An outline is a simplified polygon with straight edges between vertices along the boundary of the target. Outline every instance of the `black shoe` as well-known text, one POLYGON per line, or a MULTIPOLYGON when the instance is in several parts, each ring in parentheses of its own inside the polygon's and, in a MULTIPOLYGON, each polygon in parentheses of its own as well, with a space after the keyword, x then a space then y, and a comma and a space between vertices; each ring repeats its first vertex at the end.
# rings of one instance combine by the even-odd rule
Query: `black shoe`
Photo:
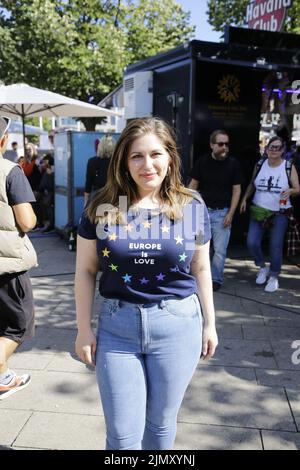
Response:
POLYGON ((213 291, 217 291, 221 288, 221 284, 217 282, 213 281, 213 291))

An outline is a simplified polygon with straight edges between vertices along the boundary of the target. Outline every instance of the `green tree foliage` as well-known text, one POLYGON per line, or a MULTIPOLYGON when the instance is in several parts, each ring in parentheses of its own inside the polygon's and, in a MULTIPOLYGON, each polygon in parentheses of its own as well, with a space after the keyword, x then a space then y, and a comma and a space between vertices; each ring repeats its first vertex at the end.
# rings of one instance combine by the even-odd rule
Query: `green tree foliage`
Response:
POLYGON ((285 31, 300 34, 300 4, 299 0, 294 0, 293 3, 292 7, 288 9, 287 19, 285 29, 285 31))
POLYGON ((124 20, 124 26, 128 33, 127 39, 128 51, 130 54, 130 60, 134 61, 146 58, 155 54, 169 49, 183 43, 191 38, 191 34, 195 31, 189 24, 189 19, 190 15, 185 13, 180 5, 172 0, 139 0, 138 7, 136 0, 129 0, 127 4, 126 13, 124 20))
MULTIPOLYGON (((208 0, 208 12, 209 22, 215 31, 223 32, 225 25, 240 26, 244 25, 245 23, 246 12, 247 6, 250 0, 208 0)), ((300 4, 299 0, 294 0, 292 6, 287 11, 287 16, 284 28, 286 32, 300 33, 300 4)))
MULTIPOLYGON (((46 131, 50 132, 52 129, 51 118, 45 118, 44 116, 43 121, 43 129, 46 131)), ((40 123, 39 122, 39 118, 37 117, 32 117, 30 118, 26 118, 26 124, 34 126, 39 127, 40 123)))
POLYGON ((124 67, 131 63, 162 51, 176 46, 188 40, 193 36, 194 28, 189 25, 189 15, 173 0, 111 0, 0 0, 0 80, 7 84, 23 82, 86 101, 96 103, 121 82, 124 67))

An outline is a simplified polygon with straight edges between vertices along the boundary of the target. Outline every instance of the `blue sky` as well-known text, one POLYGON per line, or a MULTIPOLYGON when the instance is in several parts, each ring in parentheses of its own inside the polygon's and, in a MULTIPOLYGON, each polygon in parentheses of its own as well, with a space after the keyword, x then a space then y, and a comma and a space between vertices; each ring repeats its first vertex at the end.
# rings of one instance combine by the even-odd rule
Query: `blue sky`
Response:
POLYGON ((207 8, 207 0, 175 0, 182 5, 185 11, 191 11, 191 16, 190 21, 192 25, 196 25, 196 35, 195 39, 205 40, 207 41, 218 42, 221 34, 212 30, 212 28, 209 24, 207 18, 206 12, 207 8))

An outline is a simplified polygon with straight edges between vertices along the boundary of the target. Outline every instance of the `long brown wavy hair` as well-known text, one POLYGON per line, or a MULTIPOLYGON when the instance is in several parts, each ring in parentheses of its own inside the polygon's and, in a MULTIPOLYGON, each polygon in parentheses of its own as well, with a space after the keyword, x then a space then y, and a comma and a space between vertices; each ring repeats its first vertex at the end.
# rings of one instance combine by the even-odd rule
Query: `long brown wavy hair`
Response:
POLYGON ((127 196, 127 210, 138 202, 139 198, 136 184, 129 174, 127 162, 130 149, 134 140, 148 134, 153 134, 157 136, 170 157, 169 169, 162 183, 159 195, 162 202, 163 210, 166 216, 173 221, 182 218, 182 207, 189 202, 195 197, 198 199, 194 192, 184 187, 181 180, 181 160, 177 148, 174 134, 171 128, 161 119, 155 117, 151 118, 136 119, 129 122, 118 140, 109 164, 107 176, 107 181, 104 187, 97 191, 87 207, 86 213, 91 222, 104 222, 108 215, 113 223, 124 223, 124 218, 125 214, 120 212, 119 207, 119 196, 127 196), (105 215, 101 210, 101 216, 97 210, 100 205, 106 205, 112 209, 105 212, 105 215))

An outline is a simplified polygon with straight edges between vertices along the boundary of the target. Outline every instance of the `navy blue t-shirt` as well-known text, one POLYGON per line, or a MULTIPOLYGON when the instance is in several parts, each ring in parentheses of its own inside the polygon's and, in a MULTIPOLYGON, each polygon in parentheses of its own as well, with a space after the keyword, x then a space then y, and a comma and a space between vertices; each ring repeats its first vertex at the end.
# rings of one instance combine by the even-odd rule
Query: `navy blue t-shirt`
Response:
POLYGON ((100 294, 106 298, 115 298, 135 303, 149 303, 172 297, 183 298, 197 292, 196 280, 190 272, 190 265, 195 249, 196 244, 202 245, 209 241, 211 237, 208 213, 205 204, 194 199, 183 208, 184 216, 180 221, 172 221, 162 214, 149 209, 140 209, 138 214, 128 211, 126 225, 108 225, 92 224, 83 213, 78 229, 78 233, 81 237, 92 240, 97 239, 97 250, 103 274, 100 279, 99 288, 100 294))
POLYGON ((12 169, 7 176, 6 181, 6 191, 9 205, 12 206, 17 205, 23 203, 28 203, 35 202, 35 197, 32 190, 27 178, 24 173, 22 169, 19 165, 15 165, 12 169))

